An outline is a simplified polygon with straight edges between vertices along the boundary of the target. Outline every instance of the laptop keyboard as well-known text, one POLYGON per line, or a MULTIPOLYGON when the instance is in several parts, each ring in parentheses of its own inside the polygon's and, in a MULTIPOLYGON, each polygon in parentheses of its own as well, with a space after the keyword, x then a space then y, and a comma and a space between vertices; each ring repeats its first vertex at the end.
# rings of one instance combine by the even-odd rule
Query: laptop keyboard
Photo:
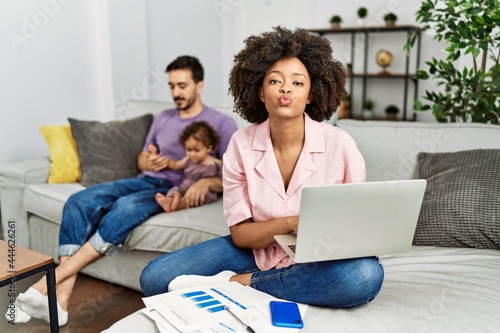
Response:
POLYGON ((290 250, 294 253, 296 253, 296 244, 291 244, 287 245, 290 250))

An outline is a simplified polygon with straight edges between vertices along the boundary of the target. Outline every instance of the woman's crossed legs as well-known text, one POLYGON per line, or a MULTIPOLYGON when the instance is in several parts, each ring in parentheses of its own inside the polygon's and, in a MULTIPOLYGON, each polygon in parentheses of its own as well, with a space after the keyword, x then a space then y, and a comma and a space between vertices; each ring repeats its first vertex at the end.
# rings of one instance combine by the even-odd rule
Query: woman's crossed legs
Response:
POLYGON ((382 285, 384 273, 381 265, 376 257, 363 258, 296 264, 283 268, 260 271, 256 265, 252 250, 237 248, 229 235, 197 244, 162 256, 150 262, 141 275, 141 286, 143 293, 147 296, 155 295, 178 288, 219 283, 229 281, 236 281, 285 300, 327 307, 338 308, 352 307, 367 303, 377 295, 382 285))

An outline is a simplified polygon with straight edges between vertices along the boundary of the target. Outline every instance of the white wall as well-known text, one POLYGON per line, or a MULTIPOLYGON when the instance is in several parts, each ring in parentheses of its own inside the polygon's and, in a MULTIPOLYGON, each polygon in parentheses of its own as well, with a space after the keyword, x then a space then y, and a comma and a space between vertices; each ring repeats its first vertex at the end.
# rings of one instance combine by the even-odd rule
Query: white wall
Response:
MULTIPOLYGON (((167 65, 179 55, 190 55, 197 56, 204 67, 205 73, 205 86, 202 100, 207 104, 219 104, 223 94, 221 83, 222 49, 221 47, 222 23, 211 1, 189 0, 180 1, 172 0, 153 0, 147 1, 148 15, 148 25, 150 49, 149 66, 159 72, 164 73, 167 65)), ((161 100, 172 101, 165 76, 161 84, 152 91, 152 98, 161 100)))
POLYGON ((49 153, 39 130, 40 125, 59 124, 67 124, 67 117, 94 119, 107 118, 112 100, 109 61, 106 61, 109 43, 99 30, 107 18, 100 15, 105 10, 100 0, 71 1, 67 0, 2 0, 0 5, 0 86, 2 105, 0 109, 0 165, 34 157, 45 156, 49 153))
POLYGON ((152 69, 149 65, 149 48, 147 7, 145 1, 129 0, 107 0, 108 6, 109 26, 101 32, 109 31, 111 51, 110 58, 112 69, 112 73, 114 112, 114 118, 119 119, 127 117, 125 113, 127 100, 131 99, 151 99, 151 90, 155 87, 156 77, 152 69))
MULTIPOLYGON (((202 100, 208 105, 228 106, 233 102, 227 92, 228 75, 232 65, 233 55, 242 48, 244 39, 277 26, 313 28, 327 28, 332 14, 342 14, 346 27, 359 24, 356 14, 357 8, 363 5, 369 9, 369 18, 365 24, 382 24, 381 17, 390 10, 399 14, 398 24, 414 24, 413 16, 419 5, 420 0, 353 0, 346 2, 322 0, 49 0, 1 0, 0 5, 0 83, 2 99, 0 130, 0 165, 48 154, 46 144, 38 130, 41 125, 67 123, 67 117, 102 120, 124 118, 124 101, 129 98, 171 101, 165 70, 166 65, 180 54, 198 55, 205 68, 205 89, 202 100)), ((342 42, 333 42, 335 57, 342 61, 346 50, 342 42)), ((426 42, 423 46, 423 54, 441 51, 426 42)), ((400 58, 395 58, 394 68, 399 67, 400 58)))

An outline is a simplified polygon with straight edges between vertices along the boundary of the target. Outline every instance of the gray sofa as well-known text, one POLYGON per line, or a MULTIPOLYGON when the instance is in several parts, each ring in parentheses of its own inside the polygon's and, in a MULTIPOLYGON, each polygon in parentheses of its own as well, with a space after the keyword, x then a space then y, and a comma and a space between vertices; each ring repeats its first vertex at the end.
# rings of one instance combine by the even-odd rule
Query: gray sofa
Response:
MULTIPOLYGON (((30 248, 54 257, 57 261, 59 232, 63 206, 70 195, 85 188, 79 183, 47 184, 50 161, 48 157, 18 162, 0 167, 0 199, 3 237, 6 239, 10 221, 15 222, 15 231, 17 245, 30 248)), ((183 247, 229 233, 222 212, 222 200, 219 201, 200 207, 168 214, 164 213, 151 218, 134 230, 121 247, 116 250, 113 255, 102 259, 84 269, 84 273, 97 278, 122 285, 140 291, 139 278, 141 272, 148 262, 166 252, 170 252, 183 247)), ((172 108, 172 104, 156 101, 129 101, 122 119, 130 119, 145 114, 155 114, 166 108, 172 108)), ((240 117, 233 117, 239 127, 246 124, 240 117)), ((227 107, 215 107, 223 112, 230 113, 227 107)))
MULTIPOLYGON (((441 333, 446 332, 500 332, 500 214, 500 127, 496 125, 468 124, 441 124, 340 120, 337 125, 350 133, 355 140, 366 161, 368 181, 407 179, 417 178, 423 171, 419 167, 442 167, 443 163, 433 159, 442 155, 430 156, 417 160, 419 152, 455 152, 476 150, 493 149, 494 162, 483 165, 489 156, 481 156, 479 161, 467 160, 467 154, 457 153, 454 163, 460 166, 444 170, 429 178, 416 236, 414 243, 435 243, 441 246, 415 245, 409 252, 393 255, 385 255, 380 258, 385 270, 385 279, 380 293, 374 300, 366 305, 351 309, 331 309, 309 306, 305 314, 303 332, 374 332, 378 333, 427 332, 441 333), (432 228, 434 224, 442 227, 447 215, 433 209, 442 209, 431 201, 446 202, 449 198, 453 199, 443 208, 454 217, 445 223, 452 224, 457 221, 466 227, 454 225, 452 238, 440 237, 444 230, 432 228), (469 205, 476 200, 483 210, 493 214, 482 216, 469 205), (478 231, 475 221, 467 218, 476 215, 478 220, 487 225, 486 229, 478 231), (459 181, 453 179, 456 170, 470 164, 470 168, 459 176, 459 181), (460 188, 455 183, 473 181, 460 188), (443 191, 449 190, 447 195, 442 195, 443 191), (470 195, 462 195, 470 190, 470 195), (471 245, 487 248, 476 248, 471 245)), ((143 333, 159 332, 155 323, 140 310, 110 326, 104 333, 122 333, 126 332, 143 333)), ((247 322, 259 333, 259 321, 247 322)))
MULTIPOLYGON (((306 332, 450 332, 497 332, 500 325, 500 245, 498 233, 492 243, 499 245, 487 248, 416 245, 407 253, 381 257, 387 275, 380 294, 372 303, 355 309, 337 310, 309 307, 304 318, 306 332)), ((352 135, 366 161, 368 181, 407 179, 417 178, 419 174, 417 157, 419 152, 452 152, 481 149, 500 149, 500 126, 473 124, 442 124, 341 120, 336 124, 352 135)), ((222 212, 221 200, 205 206, 153 217, 134 230, 122 246, 114 254, 87 267, 83 272, 92 276, 139 290, 139 276, 148 261, 166 252, 228 233, 222 212)), ((57 257, 58 232, 63 204, 69 195, 83 188, 78 184, 47 184, 49 159, 37 159, 0 167, 0 198, 3 227, 10 220, 15 220, 18 244, 57 257)), ((138 312, 114 324, 107 332, 157 332, 156 324, 138 312)), ((499 215, 495 215, 490 222, 499 225, 499 215)), ((500 195, 497 191, 493 200, 498 206, 500 195)), ((425 237, 420 241, 425 244, 425 237)))

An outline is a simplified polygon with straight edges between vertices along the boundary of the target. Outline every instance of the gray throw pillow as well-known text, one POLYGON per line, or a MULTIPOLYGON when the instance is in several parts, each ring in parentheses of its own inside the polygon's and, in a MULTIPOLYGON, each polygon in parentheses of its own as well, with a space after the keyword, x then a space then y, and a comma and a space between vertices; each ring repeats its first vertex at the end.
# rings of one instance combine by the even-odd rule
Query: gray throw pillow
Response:
POLYGON ((420 245, 450 247, 469 247, 487 249, 500 249, 500 149, 482 149, 445 153, 419 153, 418 158, 419 178, 424 178, 428 181, 413 243, 415 245, 420 245))
POLYGON ((81 181, 82 185, 87 187, 98 183, 137 176, 139 171, 137 167, 137 156, 141 152, 153 118, 152 114, 147 114, 139 117, 123 121, 100 122, 94 121, 85 121, 68 118, 76 144, 79 157, 82 176, 81 181))

